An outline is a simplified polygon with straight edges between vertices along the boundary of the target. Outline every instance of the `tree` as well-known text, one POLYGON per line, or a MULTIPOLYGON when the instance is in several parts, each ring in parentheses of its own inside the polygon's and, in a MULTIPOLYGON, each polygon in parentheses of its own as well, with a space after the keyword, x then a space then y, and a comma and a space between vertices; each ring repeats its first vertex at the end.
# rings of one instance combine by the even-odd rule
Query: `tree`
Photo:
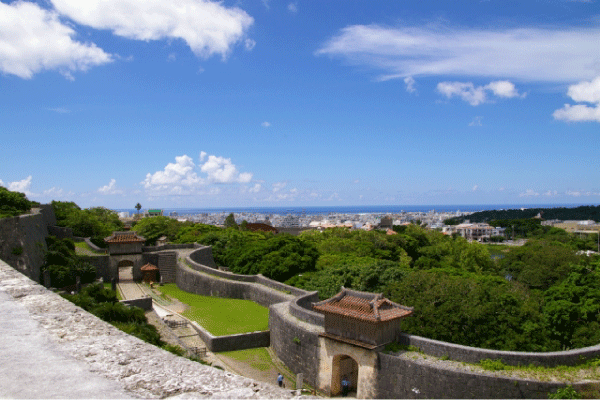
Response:
POLYGON ((164 216, 157 216, 150 218, 145 218, 139 221, 132 229, 137 232, 146 239, 146 245, 154 245, 157 239, 164 235, 171 241, 175 240, 181 225, 177 220, 164 216))
POLYGON ((142 207, 142 205, 138 202, 135 206, 135 207, 137 211, 137 217, 139 220, 139 212, 142 207))
POLYGON ((31 203, 26 197, 24 193, 10 191, 4 187, 0 186, 0 218, 20 215, 29 211, 31 207, 31 203))
POLYGON ((238 228, 238 224, 236 223, 235 218, 233 213, 230 213, 226 218, 224 224, 225 228, 238 228))

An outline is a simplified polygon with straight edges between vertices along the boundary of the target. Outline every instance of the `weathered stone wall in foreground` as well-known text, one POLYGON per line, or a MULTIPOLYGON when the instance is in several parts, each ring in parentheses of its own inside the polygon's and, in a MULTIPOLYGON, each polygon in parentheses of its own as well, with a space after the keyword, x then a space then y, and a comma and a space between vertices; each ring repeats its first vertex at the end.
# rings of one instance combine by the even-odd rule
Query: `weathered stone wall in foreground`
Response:
MULTIPOLYGON (((294 398, 295 392, 215 369, 174 355, 131 336, 90 314, 54 293, 47 290, 0 260, 0 291, 9 294, 15 302, 25 307, 41 334, 47 335, 61 352, 88 366, 86 370, 119 383, 131 397, 152 398, 166 398, 183 395, 186 399, 199 398, 294 398)), ((44 371, 31 371, 28 375, 35 384, 41 385, 40 381, 44 379, 44 371)), ((14 343, 16 347, 27 343, 14 343)), ((28 384, 25 376, 22 384, 28 384)))

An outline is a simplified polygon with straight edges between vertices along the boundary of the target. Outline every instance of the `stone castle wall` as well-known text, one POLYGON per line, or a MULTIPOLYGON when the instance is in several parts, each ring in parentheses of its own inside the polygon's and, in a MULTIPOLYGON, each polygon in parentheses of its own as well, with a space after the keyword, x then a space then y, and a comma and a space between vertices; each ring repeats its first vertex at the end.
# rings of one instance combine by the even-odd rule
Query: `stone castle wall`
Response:
MULTIPOLYGON (((569 384, 578 389, 600 384, 596 382, 543 382, 489 372, 474 372, 469 369, 458 367, 450 361, 445 362, 437 359, 427 359, 427 354, 439 357, 447 356, 452 360, 476 363, 483 359, 502 359, 506 364, 539 365, 552 366, 574 363, 582 358, 594 358, 600 354, 600 346, 563 352, 541 353, 507 352, 467 347, 401 333, 400 343, 419 347, 425 355, 414 358, 378 352, 374 386, 371 393, 378 398, 546 398, 548 393, 569 384)), ((280 359, 295 373, 302 373, 306 382, 314 386, 319 386, 319 365, 321 348, 319 334, 324 331, 322 314, 310 310, 312 303, 318 301, 318 292, 308 292, 269 280, 265 277, 238 275, 212 268, 193 261, 205 259, 211 255, 206 248, 199 248, 200 255, 193 252, 187 260, 189 266, 179 263, 177 270, 177 284, 182 290, 205 295, 249 299, 269 307, 270 344, 280 359), (283 293, 279 296, 270 294, 266 299, 256 294, 268 292, 283 293)))
POLYGON ((43 263, 44 255, 47 248, 45 240, 48 235, 48 226, 57 224, 53 209, 50 205, 44 205, 37 209, 32 209, 32 214, 28 214, 15 217, 5 218, 0 219, 0 258, 17 270, 35 281, 40 282, 40 269, 43 263))

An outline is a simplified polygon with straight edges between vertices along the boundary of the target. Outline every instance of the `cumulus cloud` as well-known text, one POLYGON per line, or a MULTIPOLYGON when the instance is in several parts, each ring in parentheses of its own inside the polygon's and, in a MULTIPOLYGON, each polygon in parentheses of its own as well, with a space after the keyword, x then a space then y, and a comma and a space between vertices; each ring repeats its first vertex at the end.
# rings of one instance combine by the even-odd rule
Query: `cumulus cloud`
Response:
POLYGON ((543 194, 544 196, 549 197, 554 197, 558 195, 558 192, 556 190, 552 191, 553 190, 549 190, 543 194))
POLYGON ((108 185, 103 186, 98 189, 98 190, 101 194, 108 195, 121 194, 124 192, 123 191, 116 188, 116 181, 115 179, 111 179, 108 185))
POLYGON ((539 196, 539 193, 531 189, 528 189, 524 192, 519 194, 520 197, 534 197, 539 196))
POLYGON ((64 24, 59 20, 58 14, 54 11, 43 9, 33 2, 18 1, 10 4, 0 3, 0 71, 26 79, 32 78, 34 74, 46 70, 56 70, 69 79, 73 79, 72 72, 85 71, 92 67, 112 62, 113 56, 105 52, 92 43, 84 43, 74 40, 75 32, 71 27, 64 24))
POLYGON ((487 92, 491 92, 494 96, 505 98, 520 97, 524 97, 524 95, 520 95, 514 85, 514 84, 509 81, 493 81, 486 85, 477 87, 471 82, 440 82, 437 86, 437 91, 449 98, 456 96, 467 102, 472 106, 476 106, 487 101, 487 92))
POLYGON ((261 123, 261 126, 267 128, 271 126, 270 122, 266 121, 265 121, 261 123))
POLYGON ((252 179, 253 173, 240 173, 232 162, 230 158, 218 157, 210 154, 207 161, 200 167, 200 170, 208 175, 208 181, 216 183, 248 183, 252 179))
POLYGON ((512 82, 504 80, 505 81, 497 81, 491 82, 487 85, 484 88, 493 92, 493 94, 499 97, 507 98, 520 97, 525 97, 525 94, 521 95, 518 92, 515 86, 512 82))
POLYGON ((204 184, 204 180, 198 176, 194 170, 195 165, 191 157, 185 155, 175 157, 175 163, 168 163, 164 170, 155 172, 154 174, 148 173, 145 179, 142 183, 146 189, 150 189, 155 192, 167 192, 173 194, 183 194, 184 190, 192 188, 198 185, 204 184))
POLYGON ((406 91, 410 93, 412 93, 416 92, 415 83, 416 85, 415 79, 410 76, 404 78, 404 82, 406 86, 406 91))
POLYGON ((133 0, 51 0, 56 10, 80 24, 99 29, 111 30, 115 35, 131 39, 144 41, 182 39, 198 57, 206 58, 218 53, 224 58, 230 53, 232 46, 244 38, 248 29, 254 22, 253 18, 244 11, 236 7, 225 7, 222 3, 205 0, 178 0, 174 1, 152 0, 139 1, 133 0))
POLYGON ((557 110, 553 113, 553 117, 558 120, 573 121, 579 122, 584 121, 591 121, 600 122, 600 75, 591 81, 585 81, 569 86, 567 94, 574 102, 579 102, 589 103, 593 105, 581 104, 573 105, 565 104, 563 108, 557 110))
POLYGON ((15 191, 23 193, 27 195, 28 196, 33 195, 33 194, 30 190, 32 180, 32 176, 30 174, 28 177, 20 181, 16 181, 12 182, 7 185, 7 189, 11 191, 15 191))
POLYGON ((377 25, 352 25, 344 28, 321 47, 315 54, 341 58, 351 64, 381 71, 379 79, 384 80, 398 78, 425 76, 464 75, 483 77, 505 77, 528 81, 570 82, 595 77, 599 71, 598 40, 600 29, 597 25, 585 28, 555 29, 526 28, 493 30, 487 29, 456 29, 430 25, 422 27, 409 26, 399 27, 389 27, 377 25))
POLYGON ((482 86, 476 87, 470 82, 440 82, 437 86, 437 91, 449 98, 457 96, 471 105, 476 106, 486 101, 486 96, 484 88, 482 86))
POLYGON ((253 186, 253 187, 249 189, 249 192, 252 193, 258 193, 261 189, 262 188, 261 184, 257 183, 253 186))

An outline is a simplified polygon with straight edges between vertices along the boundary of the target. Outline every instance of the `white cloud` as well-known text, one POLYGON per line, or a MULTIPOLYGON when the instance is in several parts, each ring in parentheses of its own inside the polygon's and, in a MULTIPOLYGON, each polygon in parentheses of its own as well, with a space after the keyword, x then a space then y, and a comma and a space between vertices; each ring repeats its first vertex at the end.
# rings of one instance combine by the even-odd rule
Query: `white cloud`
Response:
POLYGON ((539 193, 531 189, 527 189, 524 193, 520 193, 519 196, 522 197, 534 197, 539 196, 539 193))
POLYGON ((524 97, 526 95, 520 95, 516 89, 514 84, 509 81, 494 81, 485 86, 484 88, 492 91, 496 96, 501 97, 507 98, 520 97, 520 96, 524 97))
POLYGON ((230 158, 218 157, 210 154, 207 161, 200 167, 200 170, 208 175, 208 181, 216 183, 247 183, 251 181, 253 174, 245 172, 241 173, 237 170, 236 166, 232 163, 230 158))
POLYGON ((552 191, 553 190, 549 190, 543 194, 544 196, 549 197, 554 197, 558 195, 558 192, 556 190, 552 191))
POLYGON ((365 66, 381 71, 380 80, 422 76, 438 76, 445 75, 512 78, 527 81, 570 82, 595 77, 600 71, 598 44, 600 29, 597 25, 593 27, 565 29, 550 29, 528 28, 494 30, 445 28, 434 25, 422 27, 388 27, 376 25, 352 25, 344 28, 321 47, 316 53, 341 58, 354 65, 365 66))
POLYGON ((415 80, 410 76, 404 78, 404 82, 406 85, 406 91, 410 93, 412 93, 416 92, 415 84, 416 84, 415 80))
POLYGON ((111 179, 109 183, 109 184, 99 188, 98 191, 99 192, 105 195, 123 194, 123 191, 116 188, 116 181, 115 179, 111 179))
POLYGON ((272 184, 273 189, 271 190, 275 193, 282 190, 283 189, 287 186, 287 182, 277 182, 272 184))
POLYGON ((246 51, 251 51, 255 46, 256 45, 256 41, 252 40, 254 39, 246 39, 244 43, 246 51))
POLYGON ((270 9, 270 0, 261 0, 265 8, 268 10, 270 9))
POLYGON ((494 81, 484 86, 476 86, 471 82, 440 82, 437 86, 437 91, 449 98, 456 96, 467 102, 473 106, 476 106, 487 101, 487 91, 491 91, 495 96, 504 98, 521 97, 525 97, 518 93, 513 83, 506 81, 494 81))
POLYGON ((206 160, 207 154, 207 153, 203 151, 200 152, 200 156, 199 160, 200 162, 204 162, 205 158, 206 160))
POLYGON ((176 53, 170 53, 167 58, 168 63, 169 62, 173 62, 176 61, 177 57, 176 53))
POLYGON ((113 61, 113 56, 105 52, 92 43, 83 43, 73 40, 75 32, 72 28, 60 22, 56 12, 43 9, 33 2, 18 1, 10 4, 0 3, 0 71, 26 79, 32 78, 34 74, 46 70, 57 70, 67 78, 72 80, 72 73, 79 71, 85 71, 92 67, 108 63, 113 61))
POLYGON ((257 183, 253 186, 253 187, 249 189, 249 192, 252 193, 258 193, 261 189, 262 188, 261 184, 257 183))
POLYGON ((480 86, 476 88, 472 82, 440 82, 437 86, 437 91, 449 98, 457 96, 471 105, 476 106, 486 101, 486 94, 484 88, 480 86))
POLYGON ((471 122, 470 121, 469 126, 482 126, 482 121, 483 117, 481 116, 475 116, 471 122))
POLYGON ((233 45, 245 37, 247 29, 254 23, 253 18, 244 11, 236 7, 226 8, 222 3, 205 0, 176 0, 172 1, 154 0, 85 0, 50 0, 57 11, 80 24, 99 29, 111 30, 115 35, 131 39, 144 41, 170 39, 182 39, 198 57, 206 58, 218 53, 224 58, 229 54, 233 45))
POLYGON ((175 163, 168 163, 164 170, 158 171, 153 174, 148 173, 145 179, 142 183, 146 189, 161 193, 184 194, 184 189, 190 189, 205 182, 200 178, 194 170, 195 165, 191 157, 184 155, 175 157, 175 163))
POLYGON ((478 185, 474 185, 472 189, 473 193, 474 192, 478 190, 478 185))
POLYGON ((590 121, 600 122, 600 75, 591 81, 585 81, 569 86, 567 94, 573 101, 590 103, 593 105, 579 104, 575 105, 565 104, 563 108, 554 111, 553 117, 558 120, 573 121, 577 122, 590 121))
POLYGON ((29 196, 34 194, 29 190, 31 186, 32 178, 31 174, 28 177, 20 181, 16 181, 12 182, 7 185, 7 189, 11 191, 15 191, 23 193, 29 196))
POLYGON ((298 11, 297 4, 295 3, 289 3, 287 8, 289 9, 287 10, 293 13, 296 13, 298 11))
POLYGON ((271 126, 270 122, 266 121, 265 121, 261 123, 261 126, 267 128, 271 126))
POLYGON ((553 116, 555 119, 576 122, 582 122, 591 121, 600 122, 600 105, 596 105, 595 107, 591 107, 586 105, 575 105, 565 104, 563 108, 558 110, 554 111, 553 116))
POLYGON ((2 180, 0 178, 0 186, 4 186, 4 184, 2 180))

